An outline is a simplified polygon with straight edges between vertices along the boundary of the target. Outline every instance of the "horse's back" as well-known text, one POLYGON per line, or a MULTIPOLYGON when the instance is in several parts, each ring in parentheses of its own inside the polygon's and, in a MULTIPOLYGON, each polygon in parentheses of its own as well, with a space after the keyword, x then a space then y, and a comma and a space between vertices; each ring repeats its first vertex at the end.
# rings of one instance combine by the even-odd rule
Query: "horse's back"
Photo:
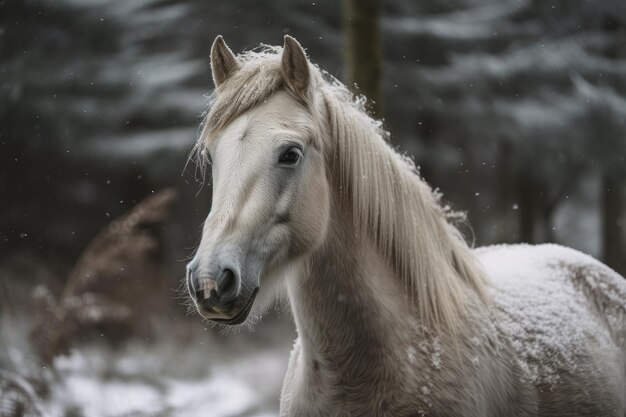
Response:
POLYGON ((477 255, 490 278, 494 304, 501 330, 509 338, 528 379, 537 388, 540 414, 554 416, 577 415, 601 415, 624 416, 626 412, 626 280, 602 263, 575 250, 555 245, 500 245, 476 250, 477 255))

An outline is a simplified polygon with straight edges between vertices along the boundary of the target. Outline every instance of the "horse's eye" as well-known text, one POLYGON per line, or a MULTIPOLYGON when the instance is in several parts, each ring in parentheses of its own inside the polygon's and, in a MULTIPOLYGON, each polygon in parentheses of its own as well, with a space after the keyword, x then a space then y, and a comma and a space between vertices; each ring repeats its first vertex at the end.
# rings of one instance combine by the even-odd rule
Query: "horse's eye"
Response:
POLYGON ((296 147, 292 147, 285 151, 280 157, 279 162, 283 164, 293 165, 293 164, 297 163, 302 155, 302 153, 300 149, 296 147))

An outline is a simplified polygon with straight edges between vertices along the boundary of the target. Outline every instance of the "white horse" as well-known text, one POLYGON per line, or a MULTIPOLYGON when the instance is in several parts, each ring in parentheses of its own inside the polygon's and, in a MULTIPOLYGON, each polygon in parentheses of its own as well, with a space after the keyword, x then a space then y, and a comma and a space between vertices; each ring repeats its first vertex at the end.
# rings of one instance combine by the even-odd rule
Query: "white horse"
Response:
POLYGON ((212 46, 211 63, 216 90, 198 145, 212 160, 213 200, 197 253, 188 267, 188 286, 200 314, 210 321, 226 324, 251 323, 280 293, 287 295, 298 331, 281 397, 281 416, 626 416, 626 281, 608 267, 584 254, 557 245, 520 245, 470 249, 452 223, 451 212, 441 206, 437 195, 421 180, 411 162, 392 150, 380 125, 365 114, 362 101, 354 99, 344 86, 309 62, 298 42, 286 35, 284 47, 269 47, 235 56, 219 36, 212 46))

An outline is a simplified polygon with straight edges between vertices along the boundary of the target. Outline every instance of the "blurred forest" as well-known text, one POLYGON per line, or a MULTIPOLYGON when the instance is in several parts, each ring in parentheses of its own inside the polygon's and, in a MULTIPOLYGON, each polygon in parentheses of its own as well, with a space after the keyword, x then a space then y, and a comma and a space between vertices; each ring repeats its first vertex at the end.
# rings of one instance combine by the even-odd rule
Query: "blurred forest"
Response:
POLYGON ((626 275, 626 2, 615 0, 343 0, 288 1, 118 0, 0 0, 0 415, 200 415, 210 401, 212 416, 274 415, 293 330, 289 319, 269 317, 258 333, 220 336, 195 317, 188 317, 176 291, 210 205, 210 181, 202 178, 189 157, 212 85, 208 58, 211 42, 220 33, 235 52, 262 44, 281 44, 284 33, 298 38, 314 62, 372 99, 371 112, 382 119, 393 143, 416 160, 425 179, 456 209, 467 212, 474 244, 557 242, 590 253, 626 275), (266 387, 252 387, 241 381, 266 377, 266 387))

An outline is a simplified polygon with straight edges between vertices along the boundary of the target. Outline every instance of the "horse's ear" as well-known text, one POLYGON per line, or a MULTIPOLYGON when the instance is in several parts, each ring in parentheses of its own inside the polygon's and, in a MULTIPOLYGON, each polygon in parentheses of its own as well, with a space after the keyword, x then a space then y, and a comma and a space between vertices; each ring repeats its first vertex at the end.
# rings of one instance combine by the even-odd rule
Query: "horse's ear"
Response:
POLYGON ((284 46, 282 56, 281 68, 286 85, 295 92, 300 95, 304 95, 309 86, 310 80, 309 64, 305 52, 298 42, 291 36, 285 34, 284 41, 284 46))
POLYGON ((221 35, 218 35, 214 41, 211 50, 211 63, 212 75, 215 86, 218 87, 234 74, 240 67, 238 60, 224 41, 221 35))

